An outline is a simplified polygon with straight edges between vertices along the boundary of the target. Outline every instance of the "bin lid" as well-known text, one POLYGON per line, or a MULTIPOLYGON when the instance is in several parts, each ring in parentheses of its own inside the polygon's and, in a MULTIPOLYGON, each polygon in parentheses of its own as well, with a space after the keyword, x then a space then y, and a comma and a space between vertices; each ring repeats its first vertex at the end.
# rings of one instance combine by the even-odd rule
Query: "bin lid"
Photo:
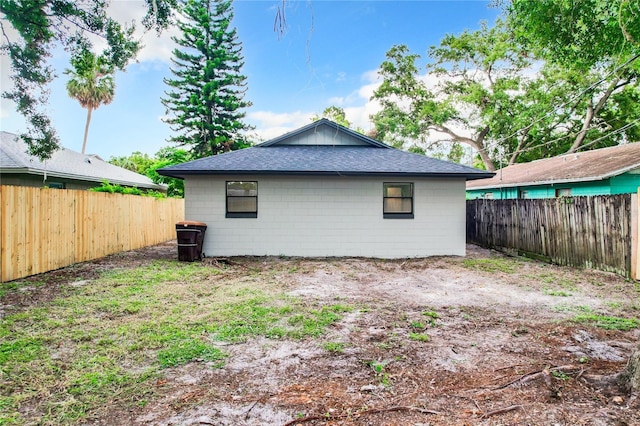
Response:
POLYGON ((206 223, 195 221, 181 221, 176 223, 176 226, 207 226, 206 223))

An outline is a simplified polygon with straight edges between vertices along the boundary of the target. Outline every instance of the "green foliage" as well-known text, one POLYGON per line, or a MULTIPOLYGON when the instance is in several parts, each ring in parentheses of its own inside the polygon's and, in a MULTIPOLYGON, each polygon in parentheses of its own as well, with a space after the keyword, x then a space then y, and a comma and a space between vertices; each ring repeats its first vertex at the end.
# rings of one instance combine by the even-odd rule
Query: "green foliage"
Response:
POLYGON ((243 100, 246 89, 246 76, 240 73, 243 62, 240 43, 237 38, 236 29, 230 26, 233 16, 231 0, 188 0, 182 6, 181 13, 184 18, 177 24, 183 36, 173 38, 179 47, 174 49, 171 68, 174 78, 163 80, 170 87, 162 101, 170 117, 166 121, 178 135, 169 139, 181 146, 189 147, 194 158, 199 158, 249 146, 241 132, 251 127, 243 122, 246 113, 242 110, 252 104, 243 100))
POLYGON ((129 156, 113 157, 109 159, 109 163, 116 165, 146 176, 150 178, 154 183, 167 185, 167 195, 171 197, 184 197, 184 180, 159 175, 156 170, 176 164, 180 164, 191 160, 191 154, 185 150, 172 147, 164 147, 157 152, 154 157, 136 151, 129 156))
POLYGON ((111 184, 108 180, 104 180, 101 185, 101 186, 90 188, 89 191, 96 192, 117 193, 121 194, 138 195, 151 196, 157 198, 164 198, 167 196, 165 194, 157 191, 151 190, 143 191, 136 187, 127 187, 117 184, 111 184))
POLYGON ((619 64, 618 58, 637 53, 640 46, 640 10, 636 0, 539 0, 534 2, 527 0, 513 0, 507 7, 510 24, 519 38, 527 45, 533 47, 539 56, 560 63, 570 68, 590 69, 595 66, 608 62, 612 59, 619 64))
POLYGON ((570 377, 565 373, 561 370, 553 370, 551 373, 556 379, 561 380, 568 380, 570 377))
POLYGON ((83 108, 87 108, 87 115, 82 150, 83 155, 86 151, 86 146, 89 127, 93 110, 97 109, 102 104, 108 104, 113 100, 115 92, 114 69, 112 65, 108 63, 108 59, 104 55, 98 56, 93 53, 83 45, 79 50, 74 53, 71 59, 72 69, 66 69, 64 73, 70 76, 66 86, 69 96, 77 100, 83 108))
POLYGON ((136 151, 128 156, 115 157, 111 157, 108 162, 112 164, 140 174, 146 175, 149 169, 153 168, 154 163, 158 160, 155 158, 151 158, 148 154, 136 151))
POLYGON ((323 112, 321 116, 315 115, 310 120, 314 122, 322 118, 326 118, 345 127, 350 128, 352 124, 347 120, 345 112, 343 108, 335 106, 328 106, 323 112))
POLYGON ((438 45, 430 47, 426 78, 418 68, 419 55, 411 53, 405 45, 394 46, 388 52, 380 72, 384 80, 372 97, 381 103, 382 109, 372 117, 379 137, 395 146, 411 149, 418 146, 433 156, 455 162, 465 161, 468 150, 461 149, 461 143, 474 149, 473 166, 488 170, 519 162, 525 162, 584 149, 595 149, 639 140, 640 126, 635 125, 640 113, 640 12, 637 1, 625 0, 545 0, 537 1, 519 0, 506 3, 506 21, 498 20, 492 28, 483 22, 479 30, 445 35, 438 45))
POLYGON ((634 124, 640 113, 638 109, 640 69, 640 10, 636 0, 544 0, 538 1, 516 0, 507 5, 508 21, 514 34, 530 53, 545 61, 537 89, 540 97, 537 108, 554 113, 549 115, 544 126, 535 125, 530 136, 537 142, 527 144, 538 147, 537 151, 531 148, 528 158, 519 159, 525 161, 585 148, 594 149, 618 144, 623 141, 638 141, 640 131, 634 124))
POLYGON ((430 134, 440 134, 440 149, 445 143, 450 145, 446 158, 459 161, 464 153, 459 144, 465 144, 475 149, 480 156, 487 170, 495 169, 488 142, 494 127, 512 128, 513 118, 510 113, 524 82, 521 74, 531 63, 520 54, 521 48, 512 38, 504 23, 500 19, 492 29, 484 22, 478 31, 466 31, 458 35, 446 35, 441 41, 439 46, 432 46, 429 51, 431 62, 427 65, 428 73, 440 82, 434 86, 428 86, 420 75, 416 63, 420 56, 412 53, 403 45, 392 47, 387 53, 387 60, 382 63, 380 72, 384 80, 372 97, 382 104, 382 110, 372 117, 378 134, 396 146, 415 143, 425 145, 430 134), (466 134, 457 129, 467 129, 466 134))
POLYGON ((378 361, 368 360, 363 362, 372 369, 380 384, 386 387, 391 385, 390 376, 386 368, 389 363, 388 361, 378 361))
MULTIPOLYGON (((11 31, 5 31, 2 48, 11 61, 11 77, 14 87, 4 92, 2 96, 15 102, 18 112, 26 118, 29 127, 26 132, 20 135, 27 144, 29 153, 43 160, 49 158, 60 147, 57 135, 45 110, 48 97, 48 86, 55 77, 52 69, 48 62, 52 49, 60 43, 68 51, 91 51, 91 37, 99 36, 107 46, 102 53, 107 62, 117 69, 124 69, 129 61, 134 57, 140 46, 133 36, 134 26, 122 26, 107 14, 108 1, 81 2, 70 0, 47 1, 33 0, 23 1, 1 0, 0 11, 3 16, 3 25, 10 25, 18 35, 14 40, 10 38, 11 31)), ((145 0, 149 11, 142 23, 148 28, 163 29, 170 23, 171 11, 177 6, 177 0, 145 0)))

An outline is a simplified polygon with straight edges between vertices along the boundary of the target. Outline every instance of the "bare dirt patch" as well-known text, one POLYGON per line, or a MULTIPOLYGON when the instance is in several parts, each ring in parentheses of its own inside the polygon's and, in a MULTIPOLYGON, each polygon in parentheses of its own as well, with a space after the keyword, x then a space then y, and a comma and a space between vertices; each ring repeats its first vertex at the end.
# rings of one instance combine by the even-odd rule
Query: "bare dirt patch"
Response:
MULTIPOLYGON (((637 329, 609 330, 573 320, 582 313, 628 318, 638 318, 639 294, 635 284, 611 274, 562 267, 515 259, 469 245, 467 258, 450 257, 406 260, 238 258, 227 259, 227 276, 242 278, 267 271, 292 296, 320 305, 342 303, 358 307, 347 313, 321 337, 298 340, 257 338, 234 344, 217 343, 228 355, 222 368, 198 362, 164 370, 147 404, 139 408, 107 407, 92 417, 91 424, 190 425, 640 425, 640 402, 634 396, 593 386, 583 378, 588 375, 606 375, 622 370, 640 335, 637 329)), ((87 284, 104 269, 134 268, 157 259, 175 258, 175 245, 171 243, 109 257, 23 280, 34 283, 3 297, 5 308, 12 311, 58 297, 70 286, 87 284)), ((219 261, 206 259, 212 266, 219 261)))

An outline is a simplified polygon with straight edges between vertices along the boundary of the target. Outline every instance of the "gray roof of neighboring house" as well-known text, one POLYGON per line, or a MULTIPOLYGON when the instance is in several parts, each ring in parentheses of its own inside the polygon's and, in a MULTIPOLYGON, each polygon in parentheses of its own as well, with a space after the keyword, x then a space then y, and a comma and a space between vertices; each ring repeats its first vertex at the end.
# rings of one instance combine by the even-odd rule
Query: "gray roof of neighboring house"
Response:
POLYGON ((640 170, 640 142, 636 142, 594 150, 563 155, 545 159, 511 165, 497 171, 493 178, 473 181, 467 183, 467 189, 472 190, 531 185, 537 185, 604 180, 633 170, 640 170))
POLYGON ((46 171, 47 177, 94 182, 98 185, 105 179, 114 184, 166 191, 166 186, 155 184, 152 180, 145 176, 106 162, 96 155, 86 155, 64 148, 54 152, 51 158, 43 162, 37 158, 26 153, 27 147, 25 143, 14 134, 0 130, 0 174, 14 174, 19 173, 44 176, 46 171))
POLYGON ((250 148, 204 158, 158 170, 161 175, 183 178, 190 175, 256 174, 301 175, 339 175, 362 176, 370 175, 416 177, 462 177, 466 179, 479 179, 493 176, 493 173, 396 149, 325 119, 323 119, 281 136, 250 148), (352 140, 354 144, 318 145, 306 144, 290 145, 290 141, 317 130, 321 126, 328 126, 333 131, 352 140))

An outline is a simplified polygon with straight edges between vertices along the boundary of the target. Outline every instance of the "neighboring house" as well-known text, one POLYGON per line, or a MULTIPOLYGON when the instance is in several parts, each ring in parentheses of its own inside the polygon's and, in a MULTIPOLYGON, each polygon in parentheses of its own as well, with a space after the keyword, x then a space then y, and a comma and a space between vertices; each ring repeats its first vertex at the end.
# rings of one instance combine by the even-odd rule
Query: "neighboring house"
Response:
POLYGON ((398 150, 325 119, 321 119, 297 130, 251 148, 209 157, 158 170, 159 174, 185 179, 185 218, 207 223, 203 250, 206 256, 260 255, 312 256, 363 256, 385 258, 420 257, 438 255, 465 255, 465 180, 490 177, 491 173, 398 150))
POLYGON ((640 184, 640 143, 631 143, 612 147, 564 155, 530 162, 511 165, 497 171, 495 177, 467 182, 467 197, 472 199, 479 198, 505 199, 524 198, 549 198, 567 196, 582 196, 636 193, 640 184))
POLYGON ((145 190, 149 189, 166 192, 166 186, 155 184, 152 180, 145 176, 111 164, 106 162, 96 155, 86 155, 67 149, 63 148, 55 152, 50 159, 43 161, 26 153, 27 145, 14 134, 0 131, 0 185, 7 185, 58 188, 69 189, 86 189, 102 185, 102 180, 107 180, 111 183, 129 187, 135 187, 145 190))

